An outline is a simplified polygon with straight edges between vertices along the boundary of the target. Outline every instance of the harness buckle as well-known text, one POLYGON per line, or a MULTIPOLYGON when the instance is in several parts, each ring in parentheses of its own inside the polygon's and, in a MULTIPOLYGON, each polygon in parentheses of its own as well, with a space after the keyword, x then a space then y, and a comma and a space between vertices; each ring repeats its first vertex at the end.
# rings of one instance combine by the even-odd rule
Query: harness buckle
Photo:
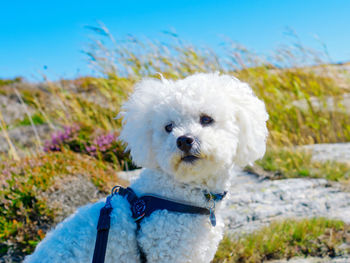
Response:
POLYGON ((138 198, 134 203, 133 201, 132 208, 131 206, 133 215, 135 221, 137 221, 141 219, 145 216, 146 206, 146 202, 142 199, 138 198))

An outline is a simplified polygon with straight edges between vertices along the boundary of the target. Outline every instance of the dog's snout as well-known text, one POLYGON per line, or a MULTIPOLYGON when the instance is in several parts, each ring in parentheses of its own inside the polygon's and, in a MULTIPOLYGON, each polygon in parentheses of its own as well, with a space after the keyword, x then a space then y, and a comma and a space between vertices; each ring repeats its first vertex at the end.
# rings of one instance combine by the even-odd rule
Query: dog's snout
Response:
POLYGON ((193 144, 194 144, 195 139, 193 137, 186 135, 187 136, 182 136, 178 137, 177 142, 177 147, 181 150, 185 152, 187 152, 191 149, 193 144))

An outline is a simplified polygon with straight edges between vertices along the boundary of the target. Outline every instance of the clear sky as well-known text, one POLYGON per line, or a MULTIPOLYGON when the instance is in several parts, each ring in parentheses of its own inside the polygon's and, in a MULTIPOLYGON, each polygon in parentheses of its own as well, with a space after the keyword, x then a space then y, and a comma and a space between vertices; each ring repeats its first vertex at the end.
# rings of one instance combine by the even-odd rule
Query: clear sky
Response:
POLYGON ((40 72, 47 74, 52 79, 66 77, 70 78, 90 73, 86 59, 81 51, 87 44, 90 32, 83 27, 90 25, 97 25, 96 21, 102 21, 118 39, 129 33, 138 36, 144 36, 154 39, 161 37, 163 30, 175 29, 181 38, 197 45, 206 46, 217 48, 224 35, 259 53, 266 53, 274 49, 281 43, 286 42, 285 32, 287 27, 294 29, 305 44, 317 48, 321 47, 320 43, 315 38, 315 34, 327 47, 333 62, 350 61, 350 0, 209 0, 164 0, 160 1, 148 0, 141 1, 127 0, 96 1, 86 0, 82 1, 74 0, 46 1, 38 0, 0 0, 0 78, 10 78, 16 76, 23 76, 31 80, 40 80, 40 72))

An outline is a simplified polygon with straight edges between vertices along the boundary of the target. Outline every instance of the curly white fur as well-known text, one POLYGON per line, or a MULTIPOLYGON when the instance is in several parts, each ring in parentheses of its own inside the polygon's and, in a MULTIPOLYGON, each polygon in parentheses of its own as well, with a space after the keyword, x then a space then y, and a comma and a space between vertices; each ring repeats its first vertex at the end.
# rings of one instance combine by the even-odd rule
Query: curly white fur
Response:
MULTIPOLYGON (((122 114, 124 121, 121 139, 127 143, 134 161, 137 165, 145 167, 140 176, 131 186, 138 195, 150 193, 203 207, 210 206, 202 193, 204 189, 213 192, 223 192, 229 188, 233 167, 241 167, 253 162, 264 155, 267 133, 266 122, 268 118, 263 102, 258 99, 247 84, 227 75, 200 73, 178 81, 146 79, 137 84, 134 92, 124 105, 122 114), (191 153, 199 158, 193 162, 183 162, 184 153, 177 146, 177 138, 184 135, 194 136, 196 142, 191 153), (202 125, 199 118, 204 115, 209 116, 215 121, 208 125, 202 125), (172 132, 167 132, 164 127, 171 122, 173 126, 172 132)), ((137 247, 137 241, 147 256, 148 262, 211 262, 223 233, 224 222, 220 216, 220 203, 216 204, 217 226, 211 226, 208 216, 174 213, 164 210, 155 212, 149 217, 142 220, 140 232, 136 236, 136 225, 131 216, 129 204, 121 197, 115 196, 112 200, 111 226, 105 262, 140 262, 137 247)), ((91 262, 97 233, 96 228, 100 209, 103 205, 103 201, 81 208, 73 215, 58 225, 55 230, 51 231, 38 246, 34 254, 26 258, 25 262, 91 262)))

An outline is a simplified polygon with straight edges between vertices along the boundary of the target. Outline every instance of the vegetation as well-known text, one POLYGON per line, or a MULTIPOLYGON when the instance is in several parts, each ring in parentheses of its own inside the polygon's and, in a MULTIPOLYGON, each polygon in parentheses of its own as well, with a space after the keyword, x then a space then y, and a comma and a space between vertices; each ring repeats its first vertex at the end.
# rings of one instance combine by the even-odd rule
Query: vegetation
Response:
POLYGON ((125 170, 134 169, 136 168, 132 162, 128 152, 125 152, 125 149, 120 141, 118 141, 118 134, 110 132, 109 133, 99 130, 92 130, 92 128, 83 124, 76 124, 71 126, 65 126, 63 131, 54 132, 51 136, 51 140, 46 142, 44 149, 45 152, 56 151, 61 151, 65 148, 80 153, 84 153, 103 161, 110 162, 116 165, 118 169, 121 168, 125 170))
POLYGON ((321 105, 326 105, 326 100, 327 96, 332 96, 336 98, 345 92, 349 92, 338 87, 335 79, 327 77, 311 72, 306 72, 302 69, 282 70, 277 70, 275 74, 266 68, 245 69, 237 73, 238 78, 245 80, 252 86, 258 96, 264 100, 270 117, 268 124, 270 135, 270 143, 277 146, 320 143, 339 142, 349 141, 350 137, 350 120, 348 117, 348 113, 340 111, 335 112, 319 109, 314 109, 310 98, 316 98, 320 101, 321 105), (307 103, 307 108, 303 109, 293 104, 293 102, 298 100, 305 100, 307 103))
POLYGON ((218 71, 233 75, 249 83, 259 97, 265 101, 270 117, 268 124, 271 144, 285 145, 350 141, 350 118, 339 104, 339 111, 330 111, 314 108, 311 102, 311 98, 317 98, 325 107, 327 95, 340 99, 342 94, 349 92, 349 88, 339 85, 345 81, 339 80, 332 68, 326 66, 310 67, 304 67, 311 64, 323 64, 324 55, 304 47, 298 38, 294 36, 292 45, 279 49, 268 59, 257 55, 238 45, 228 42, 224 44, 223 57, 209 49, 201 49, 185 43, 175 34, 171 33, 171 40, 165 44, 139 39, 132 37, 123 41, 116 41, 104 26, 91 29, 100 35, 102 39, 96 39, 86 53, 91 59, 91 63, 99 69, 110 78, 117 76, 124 76, 130 79, 138 79, 145 76, 157 76, 156 72, 161 72, 165 77, 174 78, 184 77, 196 72, 218 71), (292 103, 297 100, 306 100, 307 108, 303 109, 292 103), (307 65, 304 61, 308 61, 307 65))
POLYGON ((298 256, 313 256, 322 257, 326 256, 333 257, 350 252, 348 248, 342 248, 341 245, 350 242, 350 226, 345 224, 341 221, 331 220, 323 218, 315 218, 311 219, 295 220, 290 219, 278 222, 274 222, 267 226, 253 233, 233 238, 225 237, 220 245, 213 263, 225 262, 229 263, 238 262, 245 262, 258 263, 267 260, 287 258, 298 256))
MULTIPOLYGON (((174 34, 170 34, 170 40, 164 44, 131 37, 125 40, 116 41, 110 34, 107 29, 102 26, 98 28, 90 28, 100 35, 90 44, 90 48, 85 52, 88 56, 92 65, 101 72, 103 77, 84 77, 73 80, 63 80, 54 83, 48 81, 41 89, 25 88, 19 90, 25 102, 36 109, 36 122, 52 123, 58 125, 71 125, 75 123, 83 123, 87 126, 108 131, 118 131, 122 121, 113 119, 119 112, 121 103, 132 89, 133 84, 142 77, 159 77, 156 72, 160 72, 166 77, 174 79, 186 76, 196 72, 219 71, 235 76, 251 85, 258 97, 264 100, 270 117, 268 124, 270 133, 269 144, 278 146, 350 141, 350 118, 341 103, 342 95, 350 92, 348 87, 331 67, 323 66, 306 67, 305 60, 309 63, 321 63, 323 55, 309 50, 298 43, 277 51, 268 59, 257 55, 240 46, 227 42, 222 53, 226 56, 221 56, 209 49, 201 49, 185 43, 174 34), (326 98, 333 96, 337 110, 325 110, 327 106, 326 98), (322 107, 314 107, 312 101, 317 99, 322 107), (304 101, 307 107, 300 107, 295 101, 304 101)), ((14 95, 11 89, 6 90, 9 95, 14 95)), ((28 124, 27 120, 22 124, 28 124)))
POLYGON ((0 179, 0 243, 2 244, 0 254, 6 252, 9 247, 15 245, 16 250, 21 250, 26 253, 30 252, 34 249, 36 244, 45 236, 45 232, 49 229, 54 220, 55 212, 47 206, 47 192, 60 188, 59 182, 59 178, 74 177, 81 174, 94 183, 99 190, 106 193, 117 183, 122 183, 116 176, 115 168, 102 161, 97 160, 86 155, 81 155, 68 151, 57 152, 44 154, 34 157, 29 157, 21 160, 21 163, 12 161, 1 164, 2 175, 0 179))
POLYGON ((0 79, 0 87, 7 85, 13 84, 16 83, 20 83, 22 82, 22 78, 21 77, 17 77, 13 79, 0 79))
MULTIPOLYGON (((263 159, 256 162, 257 165, 266 171, 271 172, 266 176, 270 179, 279 179, 303 177, 316 178, 324 178, 333 181, 340 181, 344 183, 350 183, 350 165, 346 163, 339 163, 335 161, 329 161, 321 162, 312 160, 312 155, 305 150, 288 148, 282 148, 270 147, 263 158, 263 159)), ((247 170, 252 172, 259 173, 259 171, 256 171, 257 167, 247 167, 247 170)))
MULTIPOLYGON (((35 125, 40 125, 45 123, 45 121, 43 117, 42 118, 41 114, 36 113, 31 116, 34 126, 35 125)), ((18 124, 20 126, 30 126, 31 124, 29 117, 28 117, 24 118, 25 119, 19 121, 18 124)))

